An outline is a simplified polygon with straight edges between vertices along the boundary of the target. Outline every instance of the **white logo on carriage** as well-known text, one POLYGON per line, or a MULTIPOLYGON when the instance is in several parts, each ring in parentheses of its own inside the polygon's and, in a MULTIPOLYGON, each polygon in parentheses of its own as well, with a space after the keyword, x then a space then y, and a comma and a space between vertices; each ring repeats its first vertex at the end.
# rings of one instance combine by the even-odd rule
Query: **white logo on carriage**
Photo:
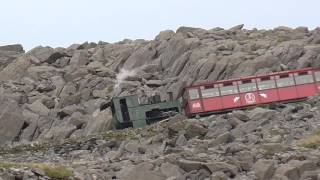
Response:
POLYGON ((199 102, 195 103, 193 103, 192 106, 192 108, 195 108, 193 109, 197 108, 201 108, 201 106, 199 102))
POLYGON ((254 94, 252 93, 246 93, 245 96, 245 100, 247 104, 251 104, 256 102, 256 98, 254 94))

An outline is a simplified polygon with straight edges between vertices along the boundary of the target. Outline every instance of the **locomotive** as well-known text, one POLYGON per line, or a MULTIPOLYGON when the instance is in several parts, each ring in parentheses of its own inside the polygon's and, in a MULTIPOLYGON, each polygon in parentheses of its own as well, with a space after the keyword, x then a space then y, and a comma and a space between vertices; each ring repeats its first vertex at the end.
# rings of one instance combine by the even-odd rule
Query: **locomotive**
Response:
POLYGON ((162 102, 159 96, 153 96, 148 104, 140 104, 139 99, 136 95, 112 98, 111 107, 113 118, 116 123, 118 128, 133 127, 142 127, 146 125, 166 118, 175 113, 183 113, 189 117, 201 116, 220 112, 231 111, 235 109, 241 109, 252 106, 277 102, 289 102, 303 99, 320 94, 320 68, 305 68, 303 69, 277 72, 253 76, 211 82, 207 82, 188 86, 183 89, 183 93, 182 99, 177 100, 173 100, 171 95, 170 100, 162 102))
POLYGON ((112 98, 111 102, 111 109, 115 126, 117 129, 121 129, 129 127, 137 128, 146 126, 147 125, 167 118, 181 112, 180 100, 173 100, 172 93, 169 93, 170 99, 167 101, 161 101, 161 97, 159 95, 155 95, 148 98, 148 103, 142 103, 137 95, 132 95, 112 98))

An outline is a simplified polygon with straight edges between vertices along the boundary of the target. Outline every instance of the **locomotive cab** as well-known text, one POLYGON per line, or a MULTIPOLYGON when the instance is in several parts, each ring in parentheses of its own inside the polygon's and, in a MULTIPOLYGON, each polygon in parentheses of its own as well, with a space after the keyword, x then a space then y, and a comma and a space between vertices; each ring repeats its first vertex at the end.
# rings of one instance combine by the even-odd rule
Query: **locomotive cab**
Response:
POLYGON ((121 129, 129 127, 137 128, 146 126, 147 125, 167 118, 176 114, 177 113, 181 112, 180 101, 178 100, 161 101, 160 95, 156 95, 148 98, 148 103, 141 104, 137 95, 129 95, 131 96, 116 97, 112 99, 111 104, 111 109, 114 123, 117 129, 121 129))

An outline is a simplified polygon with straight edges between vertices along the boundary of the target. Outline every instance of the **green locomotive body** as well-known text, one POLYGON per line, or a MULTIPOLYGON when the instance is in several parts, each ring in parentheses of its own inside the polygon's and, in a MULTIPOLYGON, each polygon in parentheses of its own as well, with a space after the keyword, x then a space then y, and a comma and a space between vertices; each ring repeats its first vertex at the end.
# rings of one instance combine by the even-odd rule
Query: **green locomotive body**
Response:
POLYGON ((111 108, 114 122, 117 129, 121 129, 129 127, 137 128, 146 126, 146 125, 162 120, 171 116, 177 113, 181 112, 181 108, 179 100, 175 100, 163 101, 160 100, 160 96, 156 95, 149 98, 149 102, 145 104, 141 104, 137 95, 129 95, 131 96, 116 97, 112 99, 111 104, 111 108))

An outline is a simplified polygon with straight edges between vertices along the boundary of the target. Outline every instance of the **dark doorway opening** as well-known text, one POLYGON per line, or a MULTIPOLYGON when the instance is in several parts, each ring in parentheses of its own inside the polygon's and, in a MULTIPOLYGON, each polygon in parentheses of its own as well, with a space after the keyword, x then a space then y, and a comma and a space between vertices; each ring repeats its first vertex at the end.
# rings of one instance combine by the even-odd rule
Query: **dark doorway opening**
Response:
POLYGON ((120 106, 123 119, 124 122, 129 122, 130 120, 130 118, 128 108, 126 101, 126 99, 120 99, 120 106))

